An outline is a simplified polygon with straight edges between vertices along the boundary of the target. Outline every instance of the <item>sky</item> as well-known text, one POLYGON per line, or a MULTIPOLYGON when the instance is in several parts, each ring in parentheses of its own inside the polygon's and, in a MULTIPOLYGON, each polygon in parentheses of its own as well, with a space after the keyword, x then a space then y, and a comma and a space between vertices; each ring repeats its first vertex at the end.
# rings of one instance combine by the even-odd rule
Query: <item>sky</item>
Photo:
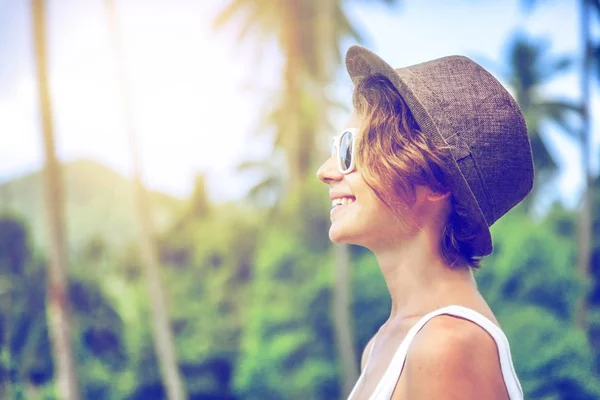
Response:
MULTIPOLYGON (((216 200, 241 199, 248 184, 235 170, 235 165, 244 159, 268 154, 268 139, 255 136, 256 128, 265 112, 268 95, 276 86, 282 58, 273 44, 257 56, 252 36, 241 45, 236 44, 236 24, 217 32, 212 24, 215 14, 228 2, 216 0, 199 1, 171 0, 115 0, 119 29, 123 39, 128 90, 131 95, 133 121, 139 140, 145 180, 150 187, 179 196, 189 195, 197 171, 208 174, 210 196, 216 200)), ((529 16, 523 13, 517 0, 494 1, 490 0, 403 0, 401 5, 393 8, 368 2, 348 1, 347 12, 366 40, 365 44, 396 68, 451 54, 467 55, 487 67, 500 69, 507 39, 519 26, 537 36, 544 36, 552 41, 552 54, 576 54, 579 50, 579 11, 574 1, 541 1, 529 16)), ((48 20, 49 69, 57 150, 61 160, 68 161, 86 158, 97 160, 128 176, 132 170, 115 59, 109 32, 104 0, 48 0, 48 20)), ((42 147, 28 0, 0 0, 0 94, 0 182, 37 170, 42 166, 42 147)), ((582 180, 578 146, 551 126, 546 137, 562 169, 553 194, 568 205, 575 206, 582 180)), ((576 99, 579 93, 579 81, 575 71, 551 83, 545 90, 552 95, 576 99)), ((596 84, 591 111, 594 115, 595 148, 600 148, 599 96, 596 84)), ((351 85, 340 65, 340 77, 335 90, 349 105, 351 85)), ((343 50, 353 43, 346 41, 343 50)))

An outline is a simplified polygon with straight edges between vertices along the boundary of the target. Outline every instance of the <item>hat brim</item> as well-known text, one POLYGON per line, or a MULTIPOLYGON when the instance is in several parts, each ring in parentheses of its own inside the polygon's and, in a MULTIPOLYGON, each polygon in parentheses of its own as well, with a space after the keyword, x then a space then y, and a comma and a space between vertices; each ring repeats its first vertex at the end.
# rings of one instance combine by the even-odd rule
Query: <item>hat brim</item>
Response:
MULTIPOLYGON (((418 97, 401 75, 411 71, 404 69, 396 70, 385 61, 374 53, 361 46, 355 45, 350 47, 346 54, 346 68, 355 85, 365 76, 380 74, 388 78, 402 96, 422 131, 432 139, 434 143, 447 147, 448 145, 433 119, 418 97)), ((491 233, 482 211, 470 187, 457 162, 451 153, 447 151, 447 158, 452 161, 449 165, 452 193, 459 204, 467 209, 475 229, 475 256, 482 257, 491 254, 493 249, 491 233)))

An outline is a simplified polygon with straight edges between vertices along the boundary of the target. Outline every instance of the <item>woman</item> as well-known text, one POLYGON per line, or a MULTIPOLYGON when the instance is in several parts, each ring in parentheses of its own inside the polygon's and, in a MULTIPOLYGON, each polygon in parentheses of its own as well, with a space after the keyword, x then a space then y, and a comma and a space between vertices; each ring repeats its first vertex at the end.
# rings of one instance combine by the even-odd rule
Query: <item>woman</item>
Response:
POLYGON ((334 242, 361 245, 374 252, 392 298, 390 317, 367 344, 362 355, 361 375, 349 399, 511 399, 523 399, 522 391, 513 367, 508 342, 492 312, 478 291, 472 272, 493 249, 489 226, 528 195, 533 183, 533 165, 529 140, 521 111, 515 101, 496 79, 469 58, 453 56, 395 70, 375 54, 360 46, 352 46, 346 56, 346 67, 355 85, 353 98, 354 110, 342 134, 334 139, 333 154, 318 170, 318 178, 328 185, 332 202, 330 238, 334 242))

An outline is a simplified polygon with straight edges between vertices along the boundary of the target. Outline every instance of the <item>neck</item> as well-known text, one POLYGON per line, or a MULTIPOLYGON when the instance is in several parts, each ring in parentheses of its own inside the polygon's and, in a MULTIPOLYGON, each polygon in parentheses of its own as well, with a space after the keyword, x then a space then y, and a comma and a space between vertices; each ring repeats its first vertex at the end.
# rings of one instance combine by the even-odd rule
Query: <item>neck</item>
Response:
POLYGON ((421 316, 437 308, 457 302, 466 293, 472 294, 477 291, 475 281, 471 271, 467 266, 449 266, 439 253, 439 236, 428 234, 432 232, 421 231, 407 241, 392 244, 374 251, 390 293, 392 301, 390 320, 398 318, 402 319, 417 316, 421 316))

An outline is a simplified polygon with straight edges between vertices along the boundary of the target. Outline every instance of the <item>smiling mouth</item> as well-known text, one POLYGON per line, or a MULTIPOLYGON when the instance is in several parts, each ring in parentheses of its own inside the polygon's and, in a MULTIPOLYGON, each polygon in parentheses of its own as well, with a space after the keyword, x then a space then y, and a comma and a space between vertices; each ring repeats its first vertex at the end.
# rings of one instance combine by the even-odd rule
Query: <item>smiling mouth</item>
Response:
POLYGON ((332 201, 332 208, 335 208, 342 205, 347 205, 352 204, 355 200, 355 198, 351 197, 345 197, 341 198, 337 198, 333 200, 332 201))

